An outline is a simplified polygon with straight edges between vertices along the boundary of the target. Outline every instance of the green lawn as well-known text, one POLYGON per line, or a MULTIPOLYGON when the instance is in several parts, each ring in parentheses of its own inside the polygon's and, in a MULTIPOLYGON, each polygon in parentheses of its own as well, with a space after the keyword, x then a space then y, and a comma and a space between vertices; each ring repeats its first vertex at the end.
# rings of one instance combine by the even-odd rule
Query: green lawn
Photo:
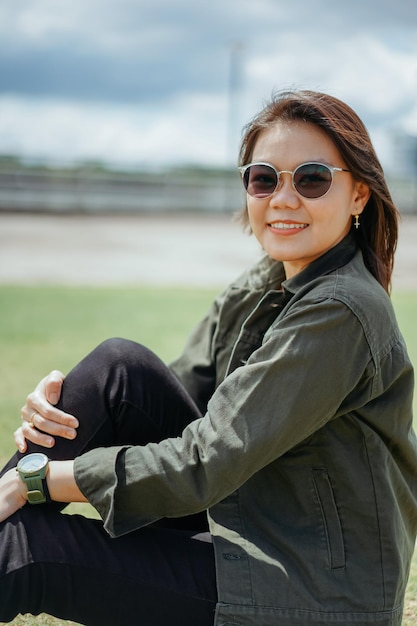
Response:
MULTIPOLYGON (((0 287, 0 462, 4 461, 14 450, 11 434, 20 422, 20 408, 24 402, 26 393, 31 390, 41 377, 53 368, 66 371, 101 341, 112 336, 126 337, 144 343, 167 361, 178 354, 190 329, 208 308, 214 294, 214 290, 131 288, 93 288, 17 287, 0 287)), ((408 343, 411 358, 417 365, 417 327, 415 320, 417 305, 417 293, 398 293, 393 297, 401 327, 408 343)), ((417 556, 416 552, 408 589, 404 626, 415 626, 417 622, 417 556)), ((43 616, 36 617, 22 616, 13 621, 13 626, 55 626, 70 623, 43 616)))

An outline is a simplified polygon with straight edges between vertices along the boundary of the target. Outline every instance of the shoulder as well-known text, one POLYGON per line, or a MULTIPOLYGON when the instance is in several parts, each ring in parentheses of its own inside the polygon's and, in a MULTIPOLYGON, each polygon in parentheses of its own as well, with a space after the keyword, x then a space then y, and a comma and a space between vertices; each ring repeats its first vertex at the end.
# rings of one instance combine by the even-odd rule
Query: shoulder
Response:
POLYGON ((402 339, 399 330, 393 305, 390 298, 384 289, 366 268, 361 252, 357 251, 353 258, 346 264, 316 278, 302 287, 293 297, 290 306, 314 306, 325 301, 336 311, 344 308, 361 326, 370 346, 379 351, 385 346, 387 348, 402 339))
POLYGON ((395 314, 390 297, 381 285, 365 266, 361 252, 357 251, 351 261, 323 278, 318 290, 323 290, 328 296, 345 303, 356 314, 363 319, 375 322, 382 319, 395 321, 395 314))
MULTIPOLYGON (((391 312, 392 306, 390 298, 383 288, 367 269, 364 263, 361 252, 357 251, 355 255, 345 264, 315 276, 310 281, 300 282, 293 291, 295 301, 302 299, 327 298, 340 301, 355 309, 363 309, 363 304, 378 303, 391 312)), ((373 306, 369 312, 366 306, 367 311, 372 314, 373 306)), ((291 291, 290 282, 288 282, 291 291)))

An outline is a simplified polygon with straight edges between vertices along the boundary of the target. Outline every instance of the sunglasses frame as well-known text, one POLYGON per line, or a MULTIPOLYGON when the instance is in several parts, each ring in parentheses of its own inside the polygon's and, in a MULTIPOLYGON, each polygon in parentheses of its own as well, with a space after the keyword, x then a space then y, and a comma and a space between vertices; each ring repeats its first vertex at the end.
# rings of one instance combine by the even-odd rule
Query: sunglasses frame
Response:
POLYGON ((294 190, 305 199, 310 200, 315 200, 324 197, 330 190, 333 184, 334 174, 336 172, 350 172, 350 170, 338 167, 334 167, 320 162, 313 161, 301 163, 293 171, 287 170, 278 170, 271 163, 265 162, 254 162, 237 167, 241 175, 243 184, 248 195, 256 199, 263 199, 268 198, 276 192, 280 182, 280 175, 283 173, 291 174, 292 184, 294 190), (299 169, 304 166, 308 166, 309 165, 314 165, 327 168, 331 174, 331 179, 329 187, 321 196, 309 197, 302 194, 296 187, 294 183, 294 176, 299 169), (274 190, 270 194, 259 196, 252 196, 247 190, 245 183, 245 173, 251 166, 266 166, 270 168, 275 172, 277 180, 274 190))

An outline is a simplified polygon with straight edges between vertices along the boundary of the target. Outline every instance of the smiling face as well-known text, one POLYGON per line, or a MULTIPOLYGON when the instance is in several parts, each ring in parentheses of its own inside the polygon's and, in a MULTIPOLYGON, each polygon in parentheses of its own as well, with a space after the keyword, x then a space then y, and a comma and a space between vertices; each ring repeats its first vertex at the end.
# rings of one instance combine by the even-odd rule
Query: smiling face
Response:
MULTIPOLYGON (((363 183, 355 181, 350 173, 335 171, 332 186, 326 195, 315 199, 304 198, 293 188, 291 174, 282 172, 278 187, 271 196, 264 198, 254 198, 247 194, 247 204, 249 220, 252 231, 268 255, 276 260, 283 261, 287 278, 295 275, 342 240, 350 230, 352 222, 352 216, 361 213, 369 197, 368 187, 363 183)), ((297 122, 278 122, 260 134, 255 145, 251 161, 271 163, 277 170, 293 171, 300 163, 319 162, 333 167, 348 168, 332 140, 321 128, 310 123, 297 122)))

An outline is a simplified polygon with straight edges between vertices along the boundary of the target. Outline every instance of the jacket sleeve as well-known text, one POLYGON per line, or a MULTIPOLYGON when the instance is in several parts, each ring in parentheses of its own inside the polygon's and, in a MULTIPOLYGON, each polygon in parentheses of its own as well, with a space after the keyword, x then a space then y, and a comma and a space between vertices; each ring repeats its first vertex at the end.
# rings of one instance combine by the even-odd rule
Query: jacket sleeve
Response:
POLYGON ((261 347, 252 354, 247 363, 228 376, 213 394, 204 417, 190 424, 180 437, 141 447, 123 447, 93 450, 75 460, 75 476, 80 489, 99 512, 109 533, 117 536, 164 517, 182 516, 209 508, 238 488, 256 472, 304 440, 330 420, 369 401, 375 375, 375 368, 362 326, 357 318, 345 304, 329 299, 297 307, 272 326, 261 347))

